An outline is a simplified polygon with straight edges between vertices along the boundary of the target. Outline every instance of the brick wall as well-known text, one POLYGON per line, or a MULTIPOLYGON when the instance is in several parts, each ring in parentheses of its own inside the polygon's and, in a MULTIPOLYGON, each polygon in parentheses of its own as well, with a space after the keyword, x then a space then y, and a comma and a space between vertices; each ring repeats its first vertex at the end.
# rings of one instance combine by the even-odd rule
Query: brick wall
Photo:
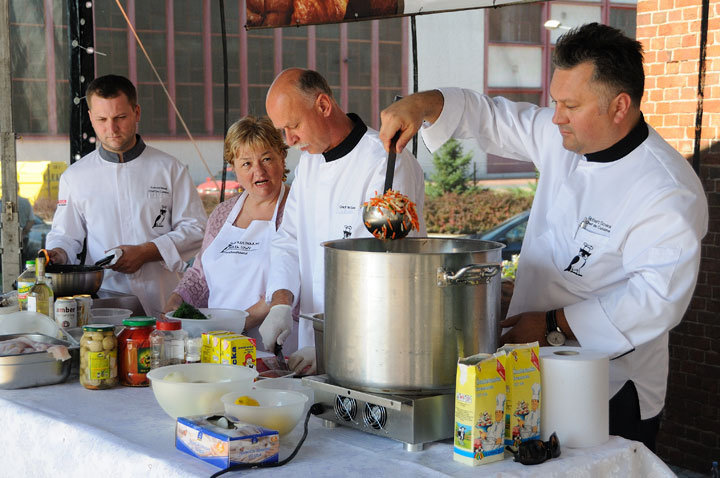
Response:
MULTIPOLYGON (((703 242, 701 267, 695 294, 682 323, 671 332, 669 386, 664 417, 658 439, 657 454, 667 462, 707 474, 713 460, 720 460, 720 1, 709 0, 708 31, 706 54, 700 164, 699 174, 707 194, 710 211, 709 231, 703 242)), ((637 11, 637 38, 645 47, 646 77, 646 93, 642 109, 646 119, 664 138, 692 162, 695 143, 695 121, 698 104, 698 91, 702 6, 702 0, 639 0, 637 11)))

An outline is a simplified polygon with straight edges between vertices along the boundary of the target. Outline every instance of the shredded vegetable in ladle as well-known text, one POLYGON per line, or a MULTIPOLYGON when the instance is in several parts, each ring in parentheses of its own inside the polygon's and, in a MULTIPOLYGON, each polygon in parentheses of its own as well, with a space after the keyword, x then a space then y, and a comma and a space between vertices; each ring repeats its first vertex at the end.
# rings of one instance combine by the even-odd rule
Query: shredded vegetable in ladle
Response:
POLYGON ((401 238, 407 235, 411 229, 419 230, 419 222, 415 204, 405 195, 389 188, 386 193, 382 195, 376 195, 362 205, 366 208, 374 208, 379 214, 383 215, 386 223, 378 224, 372 224, 365 219, 365 225, 374 236, 379 239, 390 239, 401 238), (410 220, 409 228, 403 218, 407 216, 410 220), (390 217, 382 211, 387 210, 391 215, 390 217))

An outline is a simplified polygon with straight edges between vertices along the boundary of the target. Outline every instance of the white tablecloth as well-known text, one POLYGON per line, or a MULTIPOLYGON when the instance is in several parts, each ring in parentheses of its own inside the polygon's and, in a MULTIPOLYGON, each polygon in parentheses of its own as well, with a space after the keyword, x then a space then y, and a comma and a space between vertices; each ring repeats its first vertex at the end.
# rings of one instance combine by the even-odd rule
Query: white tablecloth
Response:
MULTIPOLYGON (((0 390, 0 477, 207 477, 220 469, 174 449, 174 420, 165 414, 155 400, 151 389, 119 387, 102 391, 88 391, 75 380, 64 384, 19 390, 0 390)), ((295 477, 305 476, 424 477, 450 476, 547 477, 650 476, 654 477, 675 476, 667 466, 641 443, 613 437, 602 446, 583 449, 562 448, 562 457, 534 466, 524 466, 509 460, 473 468, 453 461, 451 440, 429 444, 420 452, 406 452, 401 443, 348 428, 325 429, 318 418, 311 417, 308 437, 295 459, 283 467, 241 472, 252 476, 295 477)), ((282 443, 280 458, 288 456, 303 434, 301 424, 282 443)))

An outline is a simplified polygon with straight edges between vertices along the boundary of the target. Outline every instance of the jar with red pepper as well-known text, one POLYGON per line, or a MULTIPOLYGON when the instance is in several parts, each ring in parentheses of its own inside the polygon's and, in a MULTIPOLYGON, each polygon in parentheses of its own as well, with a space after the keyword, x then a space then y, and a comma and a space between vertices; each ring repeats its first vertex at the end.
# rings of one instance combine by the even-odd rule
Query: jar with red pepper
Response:
POLYGON ((155 328, 155 319, 151 317, 133 317, 123 320, 124 329, 118 335, 118 352, 119 374, 120 384, 127 386, 149 386, 149 381, 146 375, 151 367, 152 351, 150 335, 155 328))

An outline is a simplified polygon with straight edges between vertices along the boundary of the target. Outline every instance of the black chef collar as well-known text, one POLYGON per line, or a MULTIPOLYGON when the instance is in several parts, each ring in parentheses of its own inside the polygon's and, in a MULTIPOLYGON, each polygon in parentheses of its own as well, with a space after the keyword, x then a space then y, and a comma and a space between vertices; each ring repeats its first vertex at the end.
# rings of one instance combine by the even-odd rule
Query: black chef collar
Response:
POLYGON ((98 149, 101 158, 109 162, 118 163, 127 163, 137 158, 144 150, 146 146, 139 134, 136 134, 136 144, 129 150, 122 154, 122 162, 120 154, 108 151, 102 147, 102 143, 98 149))
POLYGON ((614 161, 622 158, 631 152, 647 139, 649 132, 648 126, 644 119, 642 112, 637 124, 625 137, 610 147, 604 150, 592 153, 586 154, 585 157, 589 162, 598 162, 605 163, 614 161))
POLYGON ((354 122, 354 126, 349 134, 340 144, 326 152, 322 153, 326 162, 330 162, 343 157, 351 152, 358 144, 368 129, 366 125, 359 116, 353 113, 348 113, 347 116, 354 122))

